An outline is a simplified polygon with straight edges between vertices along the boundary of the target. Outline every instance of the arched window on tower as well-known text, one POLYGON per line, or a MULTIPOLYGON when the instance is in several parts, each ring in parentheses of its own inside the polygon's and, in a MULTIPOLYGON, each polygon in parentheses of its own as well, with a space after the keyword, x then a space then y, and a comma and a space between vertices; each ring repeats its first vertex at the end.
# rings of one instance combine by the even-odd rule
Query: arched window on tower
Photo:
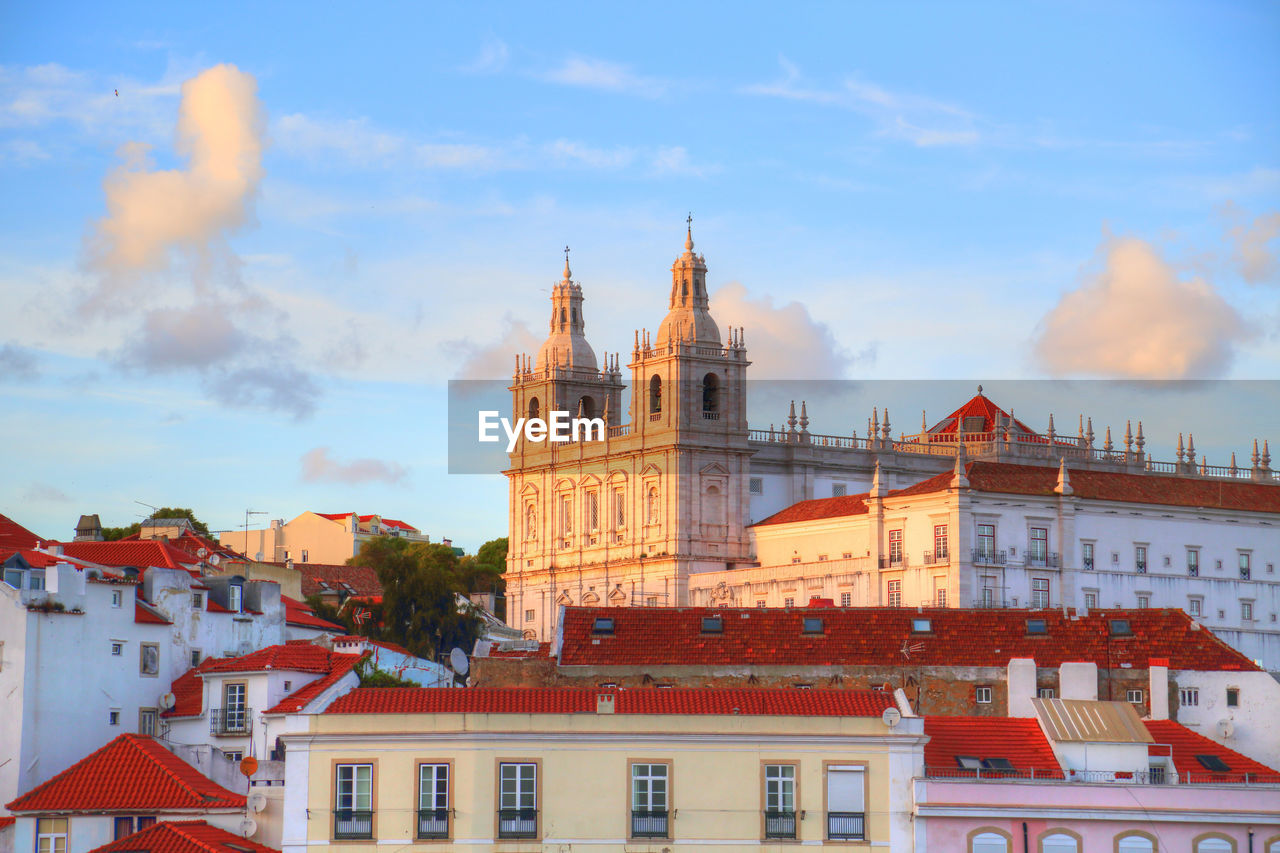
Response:
POLYGON ((686 279, 682 281, 681 292, 681 297, 687 301, 689 287, 688 280, 686 279))
POLYGON ((654 415, 659 414, 662 410, 662 384, 661 379, 658 375, 654 375, 649 382, 649 414, 654 415))
POLYGON ((713 373, 707 373, 703 380, 702 387, 702 408, 706 419, 715 419, 719 411, 719 384, 717 375, 713 373))
POLYGON ((564 307, 560 307, 560 323, 562 328, 566 322, 566 313, 564 307))
POLYGON ((571 317, 572 323, 575 327, 579 322, 577 308, 571 308, 571 317))
POLYGON ((540 403, 537 396, 530 398, 528 405, 528 418, 531 420, 539 417, 540 411, 540 403))
POLYGON ((595 406, 593 398, 589 396, 583 396, 579 402, 579 408, 581 412, 581 416, 585 418, 595 418, 595 406))

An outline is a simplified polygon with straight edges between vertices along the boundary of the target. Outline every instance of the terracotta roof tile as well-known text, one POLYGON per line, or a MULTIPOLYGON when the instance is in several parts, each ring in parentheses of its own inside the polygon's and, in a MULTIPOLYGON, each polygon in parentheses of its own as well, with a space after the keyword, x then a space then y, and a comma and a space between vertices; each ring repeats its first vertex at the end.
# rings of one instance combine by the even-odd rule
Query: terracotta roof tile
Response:
POLYGON ((135 600, 135 608, 134 623, 168 625, 174 624, 172 622, 161 615, 150 606, 145 604, 141 601, 135 600))
POLYGON ((332 653, 323 647, 304 641, 270 646, 240 657, 219 659, 201 667, 201 672, 207 673, 222 672, 244 672, 286 670, 301 672, 323 673, 329 671, 329 658, 332 653))
POLYGON ((26 812, 118 811, 245 808, 245 797, 222 788, 176 756, 152 737, 125 733, 61 773, 7 804, 9 811, 26 812))
POLYGON ((348 655, 331 653, 328 662, 328 668, 324 677, 314 680, 295 691, 264 713, 273 714, 293 713, 302 710, 315 698, 354 669, 357 664, 368 655, 348 655))
POLYGON ((346 594, 377 596, 382 595, 382 586, 374 569, 368 567, 303 563, 294 562, 293 568, 299 572, 301 581, 301 591, 304 598, 330 591, 346 594), (349 591, 344 583, 351 586, 349 591))
POLYGON ((1280 772, 1257 762, 1171 720, 1144 720, 1143 724, 1157 743, 1150 748, 1153 753, 1159 752, 1161 744, 1172 746, 1173 763, 1180 778, 1185 781, 1198 782, 1243 782, 1247 773, 1252 781, 1260 781, 1280 785, 1280 772), (1218 757, 1230 770, 1222 773, 1211 772, 1197 759, 1196 755, 1212 755, 1218 757))
POLYGON ((479 688, 463 690, 444 688, 358 688, 333 702, 324 713, 474 713, 549 714, 596 713, 597 695, 605 691, 616 697, 615 713, 652 715, 693 714, 804 716, 878 716, 895 702, 888 693, 866 690, 819 691, 814 690, 694 689, 677 688, 606 691, 574 688, 479 688))
POLYGON ((43 540, 37 535, 11 519, 7 516, 0 514, 0 551, 24 550, 36 548, 43 540))
POLYGON ((187 853, 279 853, 275 850, 211 825, 203 821, 167 821, 157 823, 141 831, 97 848, 89 853, 187 853))
POLYGON ((1019 776, 1028 776, 1035 770, 1035 778, 1064 778, 1059 763, 1037 720, 1033 718, 940 716, 926 716, 924 720, 925 733, 930 739, 924 749, 925 764, 930 775, 965 777, 977 776, 976 772, 962 768, 955 758, 962 756, 980 759, 1007 758, 1019 776))
POLYGON ((1145 669, 1150 656, 1167 657, 1173 670, 1220 670, 1257 671, 1257 665, 1177 609, 1094 610, 1086 616, 1064 616, 1061 610, 914 608, 632 608, 572 607, 565 608, 560 666, 756 665, 857 666, 902 663, 904 642, 922 646, 909 654, 913 666, 1005 666, 1011 658, 1034 658, 1039 666, 1056 667, 1068 661, 1094 661, 1100 668, 1129 666, 1145 669), (711 635, 702 633, 702 617, 722 616, 723 632, 711 635), (1111 619, 1128 619, 1132 636, 1110 636, 1111 619), (592 633, 596 616, 613 619, 612 635, 592 633), (823 619, 822 634, 805 634, 802 621, 806 617, 823 619), (1027 619, 1045 620, 1046 634, 1028 635, 1027 619), (912 633, 915 619, 930 619, 930 633, 912 633))
POLYGON ((285 619, 287 624, 304 627, 316 628, 328 631, 343 632, 347 629, 344 626, 325 620, 316 615, 308 605, 291 597, 282 595, 281 598, 285 606, 285 619))
POLYGON ((536 649, 510 649, 504 650, 496 648, 491 649, 487 656, 491 658, 540 658, 545 659, 550 657, 550 652, 551 644, 548 642, 541 642, 536 649))
POLYGON ((61 545, 64 554, 105 566, 146 568, 153 567, 188 570, 198 562, 196 558, 179 549, 159 540, 120 540, 118 541, 49 543, 50 546, 61 545))

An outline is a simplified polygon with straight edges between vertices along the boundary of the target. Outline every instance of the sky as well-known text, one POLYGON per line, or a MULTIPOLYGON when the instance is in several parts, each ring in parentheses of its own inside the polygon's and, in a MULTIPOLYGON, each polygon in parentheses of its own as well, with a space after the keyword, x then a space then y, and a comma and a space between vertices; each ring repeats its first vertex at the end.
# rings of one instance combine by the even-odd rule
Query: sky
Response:
MULTIPOLYGON (((981 381, 996 401, 1041 430, 1052 411, 1071 433, 1081 411, 1098 426, 1142 419, 1156 457, 1171 459, 1178 432, 1194 430, 1212 465, 1247 457, 1253 438, 1280 439, 1280 5, 1273 3, 1043 3, 1029 4, 441 4, 5 4, 0 13, 0 446, 5 447, 0 511, 47 538, 69 538, 82 512, 124 526, 158 506, 189 506, 215 530, 311 511, 381 513, 471 549, 506 532, 503 477, 448 474, 447 381, 508 377, 517 352, 537 351, 567 244, 594 351, 628 354, 637 326, 655 329, 665 313, 671 261, 683 250, 687 215, 707 267, 712 312, 721 326, 743 326, 755 380, 846 380, 851 406, 809 404, 813 432, 846 435, 877 405, 903 411, 894 432, 959 407, 981 381)), ((781 422, 784 388, 750 409, 752 426, 781 422)))

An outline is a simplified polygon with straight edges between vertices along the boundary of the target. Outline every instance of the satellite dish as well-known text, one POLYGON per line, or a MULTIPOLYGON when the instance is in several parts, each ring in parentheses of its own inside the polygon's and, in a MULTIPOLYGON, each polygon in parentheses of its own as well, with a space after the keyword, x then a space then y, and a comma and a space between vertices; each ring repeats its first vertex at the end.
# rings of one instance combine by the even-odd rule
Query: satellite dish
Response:
POLYGON ((456 647, 451 650, 449 657, 450 665, 454 672, 460 675, 465 675, 469 670, 469 660, 467 655, 459 648, 456 647))
POLYGON ((247 777, 253 776, 258 770, 259 764, 257 759, 252 756, 245 756, 239 763, 239 770, 241 774, 247 777))
POLYGON ((251 812, 258 813, 264 810, 268 802, 266 794, 260 791, 254 791, 247 796, 247 804, 251 812))
POLYGON ((1228 719, 1222 719, 1218 721, 1217 726, 1218 731, 1221 737, 1226 738, 1232 737, 1234 733, 1234 724, 1232 720, 1228 719))
POLYGON ((168 692, 161 695, 159 699, 159 705, 164 710, 169 710, 175 707, 176 703, 176 696, 172 692, 168 692))
POLYGON ((245 817, 240 823, 240 832, 242 836, 247 838, 253 836, 258 831, 258 825, 256 821, 249 817, 245 817))
POLYGON ((215 567, 219 565, 221 561, 221 556, 218 554, 214 554, 209 557, 209 563, 215 567))
POLYGON ((208 548, 200 547, 197 552, 197 556, 202 559, 208 556, 208 548))
POLYGON ((889 707, 883 711, 881 719, 887 727, 894 728, 901 720, 901 713, 897 708, 889 707))

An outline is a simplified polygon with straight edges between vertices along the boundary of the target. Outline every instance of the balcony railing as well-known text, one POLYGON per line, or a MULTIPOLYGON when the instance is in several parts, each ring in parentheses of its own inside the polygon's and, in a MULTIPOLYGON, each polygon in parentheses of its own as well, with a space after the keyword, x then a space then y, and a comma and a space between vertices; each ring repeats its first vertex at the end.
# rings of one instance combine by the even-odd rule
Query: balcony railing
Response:
POLYGON ((926 766, 925 777, 931 779, 944 779, 997 781, 1018 781, 1152 785, 1200 785, 1205 784, 1280 785, 1280 773, 1265 774, 1243 773, 1215 773, 1207 772, 1179 773, 1160 767, 1153 767, 1146 771, 1064 770, 1057 768, 968 769, 950 766, 944 767, 926 766))
POLYGON ((1055 552, 1041 552, 1029 549, 1027 553, 1026 564, 1033 567, 1052 567, 1056 568, 1061 566, 1061 559, 1059 554, 1055 552))
POLYGON ((334 839, 371 839, 373 835, 373 820, 374 812, 370 810, 337 809, 334 813, 334 839))
POLYGON ((668 819, 668 810, 632 810, 631 815, 631 837, 636 838, 669 838, 668 819))
POLYGON ((865 813, 837 812, 828 812, 828 829, 827 836, 829 840, 865 840, 865 813))
POLYGON ((934 565, 948 562, 949 558, 949 553, 947 549, 937 550, 938 551, 925 552, 923 556, 923 563, 926 565, 934 565))
POLYGON ((1242 580, 1251 580, 1251 568, 1240 568, 1240 576, 1242 580))
POLYGON ((882 569, 904 567, 908 565, 907 557, 904 553, 900 555, 881 555, 879 559, 879 567, 882 569))
POLYGON ((1087 571, 1093 571, 1095 568, 1094 558, 1090 557, 1088 558, 1084 558, 1082 562, 1083 569, 1087 571))
POLYGON ((449 837, 449 809, 419 809, 418 814, 418 820, 417 839, 441 839, 449 837))
POLYGON ((505 839, 537 838, 537 809, 499 809, 498 814, 499 827, 497 837, 505 839))
POLYGON ((795 811, 766 811, 764 812, 765 824, 765 838, 796 839, 797 828, 795 811))
POLYGON ((1188 576, 1193 577, 1199 577, 1199 565, 1192 565, 1187 568, 1188 576))
POLYGON ((1141 574, 1147 574, 1147 563, 1144 561, 1139 561, 1135 563, 1135 569, 1136 573, 1141 574))
POLYGON ((1007 560, 1007 553, 1002 550, 991 550, 978 548, 972 550, 972 562, 976 564, 989 565, 1004 565, 1007 560))
POLYGON ((245 707, 234 707, 232 708, 210 709, 209 714, 211 734, 220 736, 249 735, 252 731, 252 709, 245 707))

